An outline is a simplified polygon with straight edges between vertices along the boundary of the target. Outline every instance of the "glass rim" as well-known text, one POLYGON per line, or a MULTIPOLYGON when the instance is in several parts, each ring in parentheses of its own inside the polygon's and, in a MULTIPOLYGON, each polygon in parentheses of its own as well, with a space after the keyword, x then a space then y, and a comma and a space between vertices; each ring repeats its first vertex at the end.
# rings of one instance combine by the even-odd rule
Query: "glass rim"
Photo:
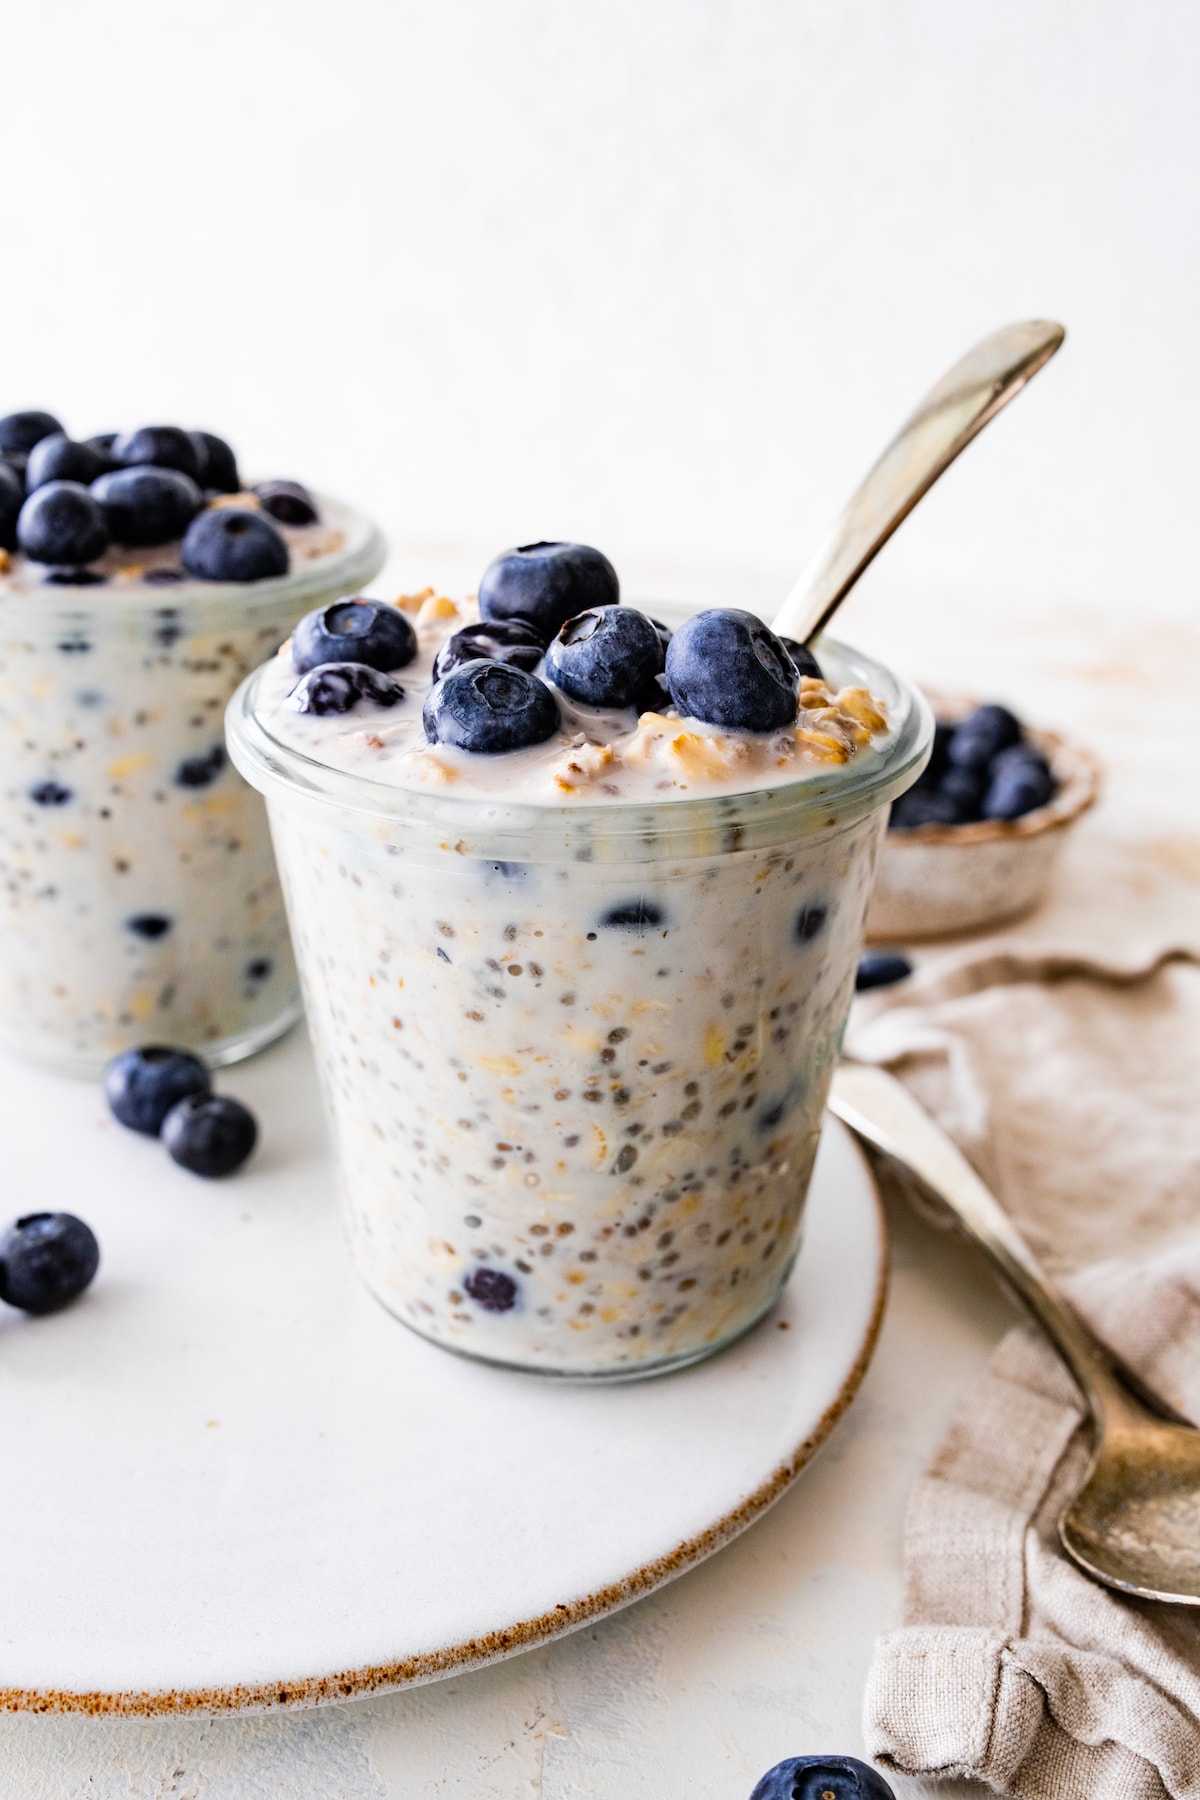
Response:
POLYGON ((227 740, 234 765, 262 793, 308 809, 328 807, 385 821, 400 831, 426 831, 446 848, 474 855, 496 854, 496 846, 521 844, 523 861, 561 860, 574 846, 608 844, 609 855, 623 843, 637 861, 645 858, 630 847, 654 837, 656 856, 694 841, 710 844, 714 833, 726 841, 734 829, 739 847, 760 847, 806 831, 847 826, 909 787, 928 759, 933 737, 933 713, 918 687, 880 662, 835 640, 822 639, 821 651, 887 701, 890 735, 877 756, 849 761, 777 786, 654 799, 610 799, 603 801, 506 801, 499 796, 421 790, 338 769, 282 742, 270 732, 256 711, 258 689, 270 662, 251 673, 231 698, 226 713, 227 740))

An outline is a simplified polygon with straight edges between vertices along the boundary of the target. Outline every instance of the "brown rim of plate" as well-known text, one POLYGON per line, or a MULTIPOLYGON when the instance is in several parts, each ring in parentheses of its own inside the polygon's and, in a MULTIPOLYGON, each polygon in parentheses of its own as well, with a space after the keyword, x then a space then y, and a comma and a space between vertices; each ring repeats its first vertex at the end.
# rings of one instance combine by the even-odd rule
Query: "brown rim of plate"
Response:
MULTIPOLYGON (((1069 826, 1096 802, 1100 789, 1103 764, 1093 751, 1052 731, 1026 727, 1025 738, 1044 751, 1059 785, 1052 801, 1014 820, 982 820, 956 825, 930 823, 889 832, 888 849, 909 844, 939 844, 963 846, 1031 839, 1069 826)), ((926 690, 926 696, 939 719, 964 716, 980 703, 970 698, 935 696, 926 690)))
MULTIPOLYGON (((863 1150, 846 1132, 871 1187, 877 1238, 878 1272, 870 1315, 856 1356, 837 1393, 812 1430, 764 1482, 723 1518, 646 1565, 578 1600, 558 1604, 552 1611, 456 1646, 403 1659, 327 1675, 222 1688, 122 1692, 0 1688, 0 1712, 77 1713, 99 1716, 199 1716, 316 1707, 432 1682, 453 1673, 464 1673, 541 1645, 642 1598, 691 1569, 737 1537, 783 1495, 824 1444, 858 1392, 877 1345, 888 1293, 889 1265, 886 1221, 878 1183, 863 1150)), ((771 1312, 753 1329, 772 1330, 771 1312)))

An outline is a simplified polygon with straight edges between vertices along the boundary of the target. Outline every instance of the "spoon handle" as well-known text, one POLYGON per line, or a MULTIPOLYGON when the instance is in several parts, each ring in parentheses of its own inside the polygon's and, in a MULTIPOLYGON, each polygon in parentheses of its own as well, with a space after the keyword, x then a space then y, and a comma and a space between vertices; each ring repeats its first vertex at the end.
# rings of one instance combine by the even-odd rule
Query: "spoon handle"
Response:
POLYGON ((1057 351, 1065 337, 1064 327, 1052 321, 1027 321, 1010 325, 981 340, 931 389, 863 480, 830 534, 792 588, 774 622, 773 630, 806 643, 817 636, 883 545, 955 458, 1057 351))
POLYGON ((857 1136, 916 1176, 949 1211, 968 1236, 984 1250, 1051 1339, 1068 1366, 1095 1417, 1128 1405, 1114 1379, 1109 1354, 1048 1280, 1009 1216, 945 1133, 899 1081, 877 1066, 842 1060, 835 1070, 828 1106, 857 1136))

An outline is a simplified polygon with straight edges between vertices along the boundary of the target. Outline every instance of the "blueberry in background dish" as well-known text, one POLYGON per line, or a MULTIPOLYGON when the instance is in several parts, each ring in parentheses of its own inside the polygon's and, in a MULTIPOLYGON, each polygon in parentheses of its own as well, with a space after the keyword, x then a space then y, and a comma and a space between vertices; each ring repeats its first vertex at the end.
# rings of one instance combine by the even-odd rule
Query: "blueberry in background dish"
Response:
POLYGON ((1022 737, 1022 726, 1016 716, 1007 708, 998 704, 986 704, 977 708, 954 726, 947 745, 947 760, 953 766, 977 771, 985 769, 997 754, 1020 741, 1022 737))
POLYGON ((591 608, 619 604, 619 582, 613 566, 601 552, 587 545, 545 540, 508 550, 492 561, 480 580, 478 595, 479 610, 484 619, 526 618, 549 640, 568 619, 591 608))
POLYGON ((182 536, 204 502, 200 489, 190 476, 173 469, 149 467, 128 467, 105 473, 92 483, 91 492, 102 509, 111 540, 126 547, 152 547, 168 543, 182 536))
POLYGON ((286 542, 274 522, 257 512, 229 506, 213 508, 199 514, 188 527, 181 548, 181 561, 186 571, 195 578, 209 581, 248 582, 287 574, 290 560, 286 542))
POLYGON ((796 673, 786 649, 768 626, 751 613, 736 609, 711 609, 689 617, 676 630, 667 649, 665 670, 668 689, 680 713, 724 728, 765 731, 780 728, 794 722, 797 710, 796 673))
POLYGON ((89 1285, 99 1265, 99 1247, 94 1234, 84 1221, 66 1212, 40 1212, 19 1217, 0 1234, 0 1300, 34 1315, 45 1315, 59 1310, 78 1297, 89 1285))
POLYGON ((404 698, 404 689, 388 675, 365 664, 340 662, 323 664, 307 672, 291 692, 290 703, 297 712, 320 715, 349 713, 361 700, 377 708, 391 708, 404 698))
POLYGON ((590 705, 626 707, 632 705, 664 667, 664 647, 654 623, 643 613, 624 606, 594 608, 568 619, 546 649, 545 676, 572 699, 590 705))
POLYGON ((25 500, 18 518, 17 536, 20 549, 33 560, 41 563, 71 565, 88 563, 101 555, 108 546, 109 536, 102 507, 87 487, 71 481, 53 481, 38 489, 25 500))
POLYGON ((793 638, 784 636, 778 639, 785 649, 799 677, 809 677, 823 680, 823 676, 819 663, 809 648, 793 638))
POLYGON ((547 685, 522 669, 492 661, 481 660, 460 666, 436 683, 425 700, 422 716, 426 737, 432 743, 446 743, 468 751, 486 754, 501 753, 542 743, 555 733, 559 720, 558 707, 547 685))
POLYGON ((526 618, 514 617, 506 619, 486 619, 466 626, 446 639, 437 652, 433 666, 433 678, 438 680, 465 663, 482 659, 503 663, 534 673, 545 652, 546 641, 541 632, 526 618))
POLYGON ((303 674, 323 664, 351 662, 387 672, 406 666, 417 655, 417 637, 409 621, 396 606, 354 599, 337 602, 309 613, 295 627, 292 642, 292 660, 297 673, 303 674))
POLYGON ((856 1758, 834 1754, 821 1754, 789 1758, 777 1764, 762 1777, 751 1793, 750 1800, 895 1800, 894 1790, 877 1772, 856 1758))
POLYGON ((914 787, 893 801, 887 828, 895 830, 911 829, 925 824, 954 825, 962 822, 958 805, 953 799, 937 790, 914 787))
POLYGON ((151 1137, 158 1136, 167 1113, 182 1099, 211 1090, 211 1077, 204 1064, 192 1053, 173 1046, 149 1045, 130 1049, 116 1056, 107 1066, 104 1077, 104 1094, 111 1113, 126 1128, 151 1137))
POLYGON ((1020 817, 1048 803, 1054 794, 1056 784, 1047 759, 1039 749, 1030 744, 1016 744, 1007 748, 994 758, 989 768, 989 782, 982 804, 982 816, 987 819, 1010 820, 1020 817))
POLYGON ((63 426, 53 415, 43 411, 23 411, 0 416, 0 452, 8 453, 27 454, 46 436, 63 433, 63 426))
POLYGON ((301 483, 289 480, 273 480, 256 485, 253 491, 265 511, 279 522, 294 526, 307 526, 318 522, 319 514, 311 494, 301 483))
POLYGON ((257 1122, 249 1109, 234 1098, 210 1093, 197 1093, 176 1102, 162 1123, 161 1138, 169 1154, 178 1165, 201 1177, 217 1180, 230 1175, 243 1165, 255 1147, 258 1135, 257 1122))
POLYGON ((114 461, 122 467, 145 466, 176 470, 199 482, 202 470, 201 452, 191 433, 179 427, 170 425, 143 426, 135 431, 119 434, 114 440, 111 453, 114 461))
POLYGON ((19 475, 6 463, 0 462, 0 549, 12 551, 17 549, 17 523, 25 498, 24 484, 19 475))
POLYGON ((938 791, 952 801, 957 810, 956 822, 969 822, 980 819, 983 800, 988 784, 988 775, 986 767, 983 771, 952 765, 945 769, 938 782, 938 791))
POLYGON ((855 990, 861 992, 896 984, 908 978, 912 972, 912 964, 906 956, 898 952, 868 951, 860 959, 856 970, 855 990))
POLYGON ((100 472, 105 473, 118 466, 113 456, 113 448, 118 434, 114 432, 105 432, 91 436, 81 441, 99 458, 102 466, 100 472))
POLYGON ((196 478, 201 488, 222 493, 234 493, 240 491, 241 483, 235 455, 229 444, 217 435, 204 431, 191 431, 189 435, 196 451, 199 467, 196 478))
POLYGON ((67 480, 89 485, 106 471, 107 461, 87 443, 74 441, 62 433, 54 433, 40 440, 29 453, 26 468, 26 488, 29 493, 53 480, 67 480))

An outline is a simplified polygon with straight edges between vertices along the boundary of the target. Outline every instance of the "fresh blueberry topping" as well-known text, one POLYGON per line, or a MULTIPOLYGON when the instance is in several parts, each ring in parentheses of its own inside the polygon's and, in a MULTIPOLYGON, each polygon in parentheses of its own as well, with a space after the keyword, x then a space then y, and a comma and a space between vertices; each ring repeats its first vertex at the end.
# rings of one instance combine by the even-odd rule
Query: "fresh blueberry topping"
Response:
POLYGON ((35 785, 30 791, 29 797, 37 805, 44 807, 57 807, 67 804, 73 797, 73 791, 51 778, 35 785))
POLYGON ((904 830, 928 824, 949 825, 961 823, 959 807, 954 800, 938 791, 915 787, 900 796, 893 802, 889 819, 889 829, 904 830))
POLYGON ((49 564, 85 564, 100 556, 108 546, 109 537, 102 509, 88 488, 76 482, 54 481, 37 489, 25 502, 19 515, 17 532, 19 546, 32 560, 49 564))
POLYGON ((205 753, 184 759, 178 766, 174 779, 177 786, 192 789, 208 787, 217 779, 225 765, 226 757, 223 745, 218 744, 213 746, 205 753))
POLYGON ((102 510, 111 539, 128 547, 154 547, 180 538, 204 502, 200 490, 191 476, 173 469, 137 466, 119 469, 102 475, 94 482, 91 491, 102 510))
POLYGON ((1021 723, 1010 710, 998 704, 988 704, 977 708, 954 727, 947 744, 947 758, 951 766, 977 771, 984 770, 998 753, 1021 740, 1022 732, 1021 723))
POLYGON ((785 649, 799 677, 811 677, 817 679, 823 679, 821 668, 814 655, 808 647, 789 637, 780 637, 779 641, 785 649))
POLYGON ((289 566, 289 552, 285 541, 274 523, 259 513, 235 507, 217 507, 201 513, 188 528, 181 549, 181 560, 186 571, 200 580, 246 582, 287 574, 289 566))
POLYGON ((724 728, 766 731, 792 724, 797 711, 796 672, 779 638, 753 614, 736 609, 713 609, 691 616, 676 629, 666 653, 666 680, 678 712, 724 728))
POLYGON ((196 479, 203 489, 224 493, 240 492, 241 483, 234 452, 227 442, 214 434, 203 431, 193 431, 188 434, 196 451, 199 467, 196 479))
POLYGON ((135 935, 147 940, 155 940, 161 938, 171 930, 172 922, 168 916, 152 913, 132 915, 126 922, 127 928, 135 935))
POLYGON ((437 654, 432 668, 435 681, 466 663, 483 659, 520 668, 528 673, 535 671, 545 652, 545 640, 540 631, 524 618, 513 617, 506 619, 482 620, 464 627, 444 641, 437 654))
POLYGON ((148 466, 179 471, 198 483, 201 475, 201 454, 191 434, 175 425, 144 426, 132 432, 119 434, 112 445, 112 458, 123 467, 148 466))
POLYGON ((586 545, 558 542, 538 542, 506 551, 489 565, 479 583, 478 602, 483 619, 526 618, 549 640, 568 619, 592 608, 618 604, 620 598, 619 581, 611 564, 602 553, 586 545))
POLYGON ((293 526, 307 526, 318 522, 319 514, 312 495, 302 484, 289 480, 274 480, 258 484, 253 490, 264 510, 279 522, 293 526))
POLYGON ((566 621, 546 651, 546 677, 576 701, 599 706, 631 707, 664 667, 664 648, 655 625, 646 615, 624 606, 604 606, 583 612, 566 621))
MULTIPOLYGON (((49 569, 43 579, 46 584, 58 586, 70 586, 79 587, 101 585, 108 579, 102 572, 83 566, 49 569)), ((72 645, 71 648, 89 648, 89 645, 72 645)))
POLYGON ((27 454, 45 437, 64 432, 61 423, 50 413, 39 411, 23 411, 0 417, 0 452, 22 454, 27 454))
POLYGON ((468 1296, 486 1311, 500 1313, 512 1309, 516 1302, 518 1291, 517 1282, 504 1271, 487 1266, 483 1266, 472 1270, 464 1280, 463 1285, 468 1296))
POLYGON ((661 927, 666 923, 666 911, 657 904, 644 898, 640 898, 612 907, 603 914, 599 921, 601 928, 640 931, 661 927))
POLYGON ((871 1768, 856 1758, 839 1755, 810 1755, 787 1759, 777 1764, 762 1777, 752 1792, 749 1800, 895 1800, 894 1790, 871 1768))
POLYGON ((807 903, 798 913, 795 925, 795 936, 797 941, 803 944, 811 943, 821 932, 826 923, 829 908, 823 904, 807 903))
POLYGON ((37 1316, 56 1312, 78 1297, 89 1285, 99 1265, 99 1247, 93 1231, 81 1220, 71 1214, 41 1212, 20 1217, 0 1235, 0 1300, 37 1316))
POLYGON ((912 972, 912 964, 906 956, 894 952, 872 951, 864 954, 858 963, 855 980, 855 991, 863 991, 895 984, 907 978, 912 972))
POLYGON ((81 441, 98 457, 102 466, 100 472, 106 472, 118 466, 113 455, 113 450, 117 435, 114 431, 94 435, 81 441))
POLYGON ((501 753, 541 743, 554 734, 559 722, 558 708, 547 685, 521 668, 483 659, 459 666, 433 686, 424 705, 422 719, 427 741, 446 743, 468 751, 485 754, 501 753))
POLYGON ((23 481, 7 463, 0 462, 0 549, 11 551, 17 548, 17 523, 25 498, 23 481))
POLYGON ((29 493, 53 480, 66 480, 88 485, 105 472, 106 461, 86 443, 73 441, 62 433, 55 433, 40 440, 29 453, 26 469, 26 488, 29 493))
POLYGON ((182 1167, 201 1177, 222 1178, 230 1175, 243 1165, 253 1150, 258 1136, 257 1122, 249 1109, 235 1099, 210 1093, 196 1093, 177 1102, 167 1114, 162 1124, 161 1137, 172 1159, 182 1167))
POLYGON ((408 619, 398 608, 376 602, 357 600, 344 600, 309 613, 296 625, 292 642, 292 661, 298 675, 324 664, 350 662, 387 672, 406 666, 417 655, 417 637, 408 619))
POLYGON ((307 672, 291 691, 290 704, 299 712, 321 715, 348 713, 360 700, 380 708, 391 708, 404 698, 404 689, 388 675, 363 664, 347 662, 325 664, 307 672))
POLYGON ((131 1049, 121 1053, 108 1064, 104 1077, 105 1098, 114 1117, 126 1128, 156 1138, 168 1113, 179 1101, 192 1095, 209 1093, 211 1086, 210 1074, 202 1062, 190 1052, 174 1047, 151 1045, 131 1049))
POLYGON ((982 816, 987 819, 1012 820, 1045 805, 1054 795, 1056 784, 1047 759, 1034 745, 1018 744, 1005 749, 992 761, 988 787, 982 803, 982 816))

